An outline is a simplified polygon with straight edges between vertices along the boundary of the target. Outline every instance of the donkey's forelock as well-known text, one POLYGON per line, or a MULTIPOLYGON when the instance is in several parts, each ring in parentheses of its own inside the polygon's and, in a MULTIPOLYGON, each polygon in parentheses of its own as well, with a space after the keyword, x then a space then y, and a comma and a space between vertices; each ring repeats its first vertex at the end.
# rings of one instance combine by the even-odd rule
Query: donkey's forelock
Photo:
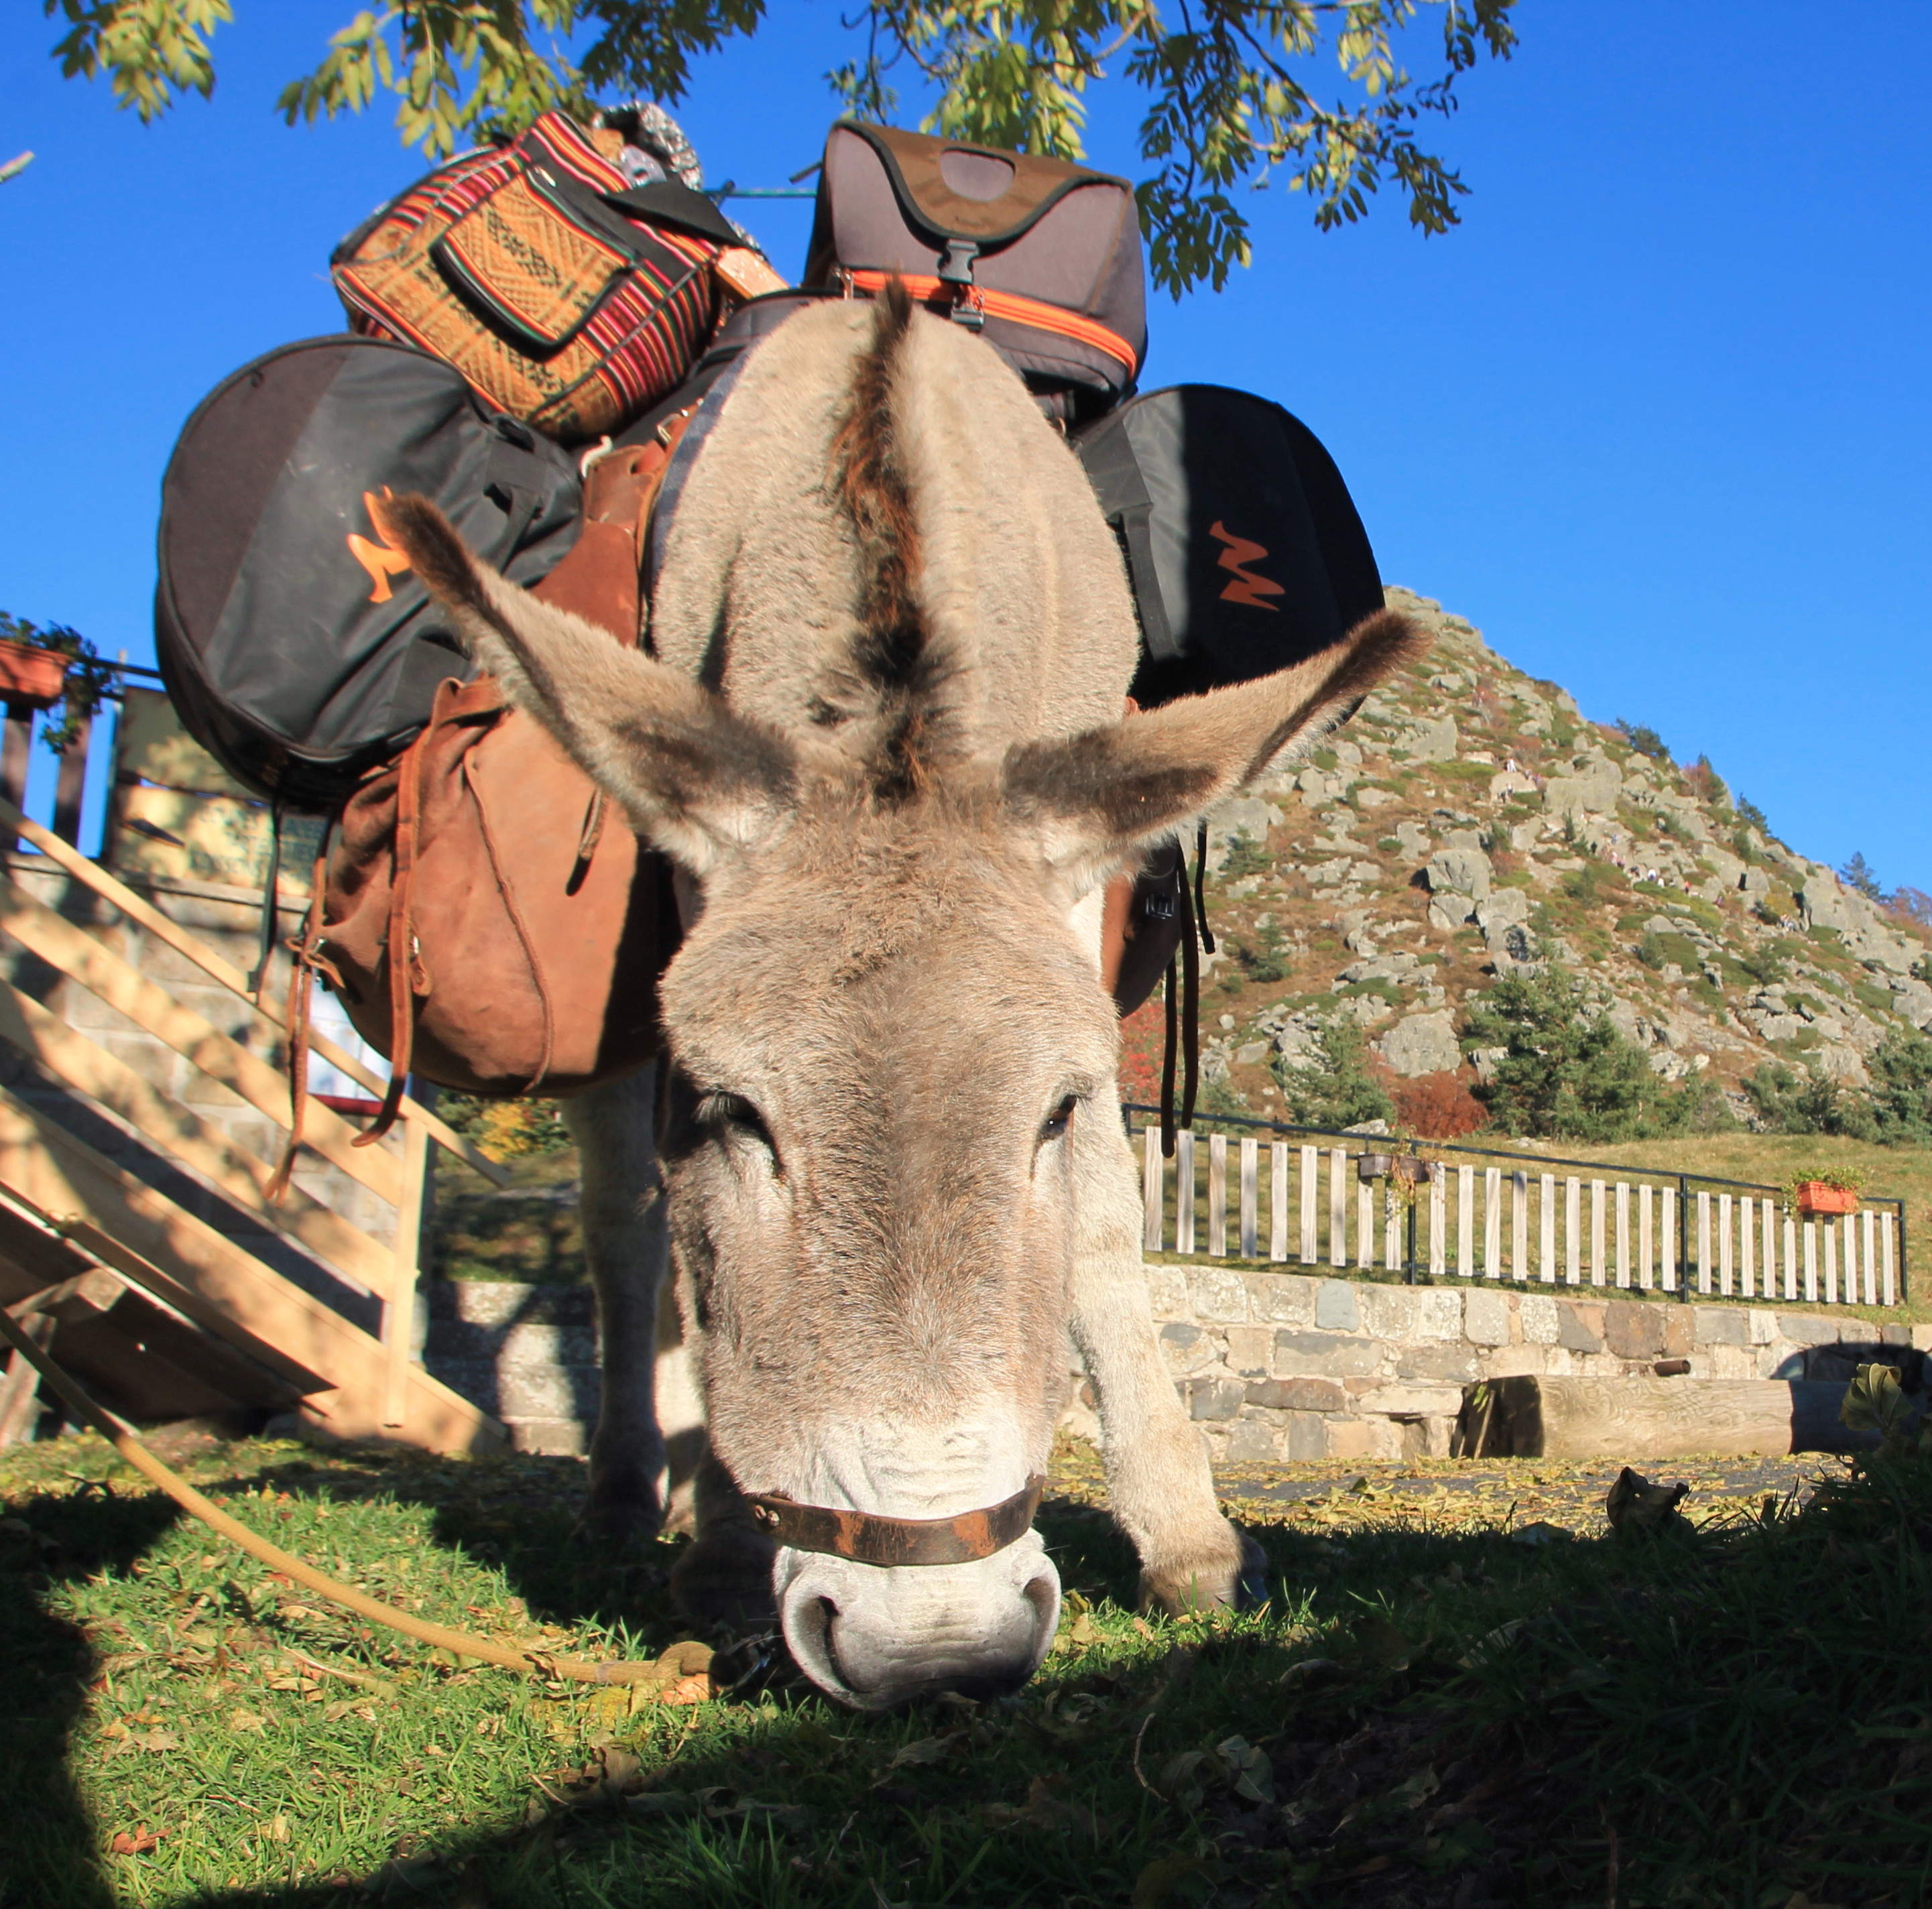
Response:
POLYGON ((818 698, 824 721, 860 723, 877 793, 890 802, 921 790, 938 760, 958 751, 944 694, 956 666, 934 640, 921 597, 922 550, 906 462, 896 439, 895 389, 916 314, 904 282, 895 278, 876 307, 872 339, 855 361, 847 408, 831 451, 833 486, 853 527, 858 565, 858 592, 849 672, 834 670, 818 698))

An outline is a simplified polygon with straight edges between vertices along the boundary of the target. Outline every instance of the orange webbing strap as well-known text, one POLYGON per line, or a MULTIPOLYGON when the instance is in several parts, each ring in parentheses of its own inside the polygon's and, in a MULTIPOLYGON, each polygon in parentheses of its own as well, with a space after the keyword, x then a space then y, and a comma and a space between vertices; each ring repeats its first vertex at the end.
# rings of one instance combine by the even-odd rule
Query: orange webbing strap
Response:
POLYGON ((410 913, 410 892, 416 859, 423 742, 430 732, 428 729, 404 752, 399 763, 394 863, 391 891, 386 950, 390 1008, 391 1079, 373 1125, 351 1143, 358 1147, 371 1145, 386 1136, 398 1119, 412 1056, 416 998, 429 992, 430 982, 416 946, 410 913))
MULTIPOLYGON (((283 1157, 265 1192, 268 1203, 279 1204, 286 1194, 304 1134, 308 1092, 309 1014, 323 916, 327 853, 332 823, 325 826, 313 871, 311 899, 302 934, 287 944, 292 959, 284 1024, 288 1034, 291 1107, 290 1130, 283 1157)), ((271 910, 277 905, 272 886, 265 904, 271 910)))
POLYGON ((0 1334, 39 1372, 80 1419, 107 1439, 123 1460, 189 1512, 259 1561, 364 1618, 430 1645, 528 1674, 598 1683, 650 1682, 659 1673, 653 1665, 617 1661, 601 1662, 556 1657, 538 1647, 521 1650, 417 1617, 327 1576, 299 1557, 262 1539, 208 1500, 145 1447, 122 1422, 100 1407, 0 1308, 0 1334))

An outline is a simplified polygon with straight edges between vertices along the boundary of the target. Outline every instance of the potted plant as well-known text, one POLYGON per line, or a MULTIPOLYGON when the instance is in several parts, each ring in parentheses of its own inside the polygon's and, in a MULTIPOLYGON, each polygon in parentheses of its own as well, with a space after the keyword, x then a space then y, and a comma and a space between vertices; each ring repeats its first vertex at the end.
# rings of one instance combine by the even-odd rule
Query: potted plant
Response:
POLYGON ((1859 1210, 1859 1196, 1864 1176, 1854 1171, 1838 1170, 1829 1172, 1814 1171, 1799 1174, 1786 1188, 1785 1205, 1804 1216, 1854 1215, 1859 1210))
POLYGON ((0 611, 0 701, 40 709, 64 704, 61 720, 44 727, 42 740, 56 754, 63 753, 78 737, 83 724, 95 713, 113 679, 114 667, 102 660, 88 640, 71 628, 61 625, 42 627, 0 611))
POLYGON ((1394 1164, 1393 1157, 1386 1152, 1364 1152, 1358 1159, 1358 1179, 1365 1183, 1384 1177, 1389 1174, 1394 1164))

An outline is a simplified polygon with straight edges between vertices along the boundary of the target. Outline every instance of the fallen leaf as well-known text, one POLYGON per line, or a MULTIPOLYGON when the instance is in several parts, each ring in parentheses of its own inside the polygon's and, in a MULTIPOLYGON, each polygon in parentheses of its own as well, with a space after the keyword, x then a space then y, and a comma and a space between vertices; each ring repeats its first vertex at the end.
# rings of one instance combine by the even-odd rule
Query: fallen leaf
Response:
POLYGON ((109 1847, 112 1854, 126 1856, 143 1854, 152 1851, 167 1832, 161 1828, 151 1830, 142 1823, 134 1832, 122 1831, 114 1836, 109 1847))
POLYGON ((230 1731, 261 1734, 265 1731, 266 1719, 260 1715, 248 1710, 238 1708, 232 1713, 227 1720, 227 1727, 230 1731))
POLYGON ((131 1740, 140 1748, 154 1753, 178 1749, 180 1740, 175 1734, 165 1730, 156 1729, 142 1733, 134 1733, 131 1740))
POLYGON ((888 1767, 892 1769, 936 1764, 946 1757, 955 1746, 952 1739, 933 1736, 905 1744, 894 1755, 888 1767))

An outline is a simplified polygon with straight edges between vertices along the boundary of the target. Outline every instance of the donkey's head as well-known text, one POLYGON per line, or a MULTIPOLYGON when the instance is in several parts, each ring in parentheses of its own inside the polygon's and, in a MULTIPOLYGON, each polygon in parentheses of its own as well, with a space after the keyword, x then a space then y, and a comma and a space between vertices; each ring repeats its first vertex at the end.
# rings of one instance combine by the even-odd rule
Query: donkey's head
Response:
MULTIPOLYGON (((695 885, 702 906, 662 985, 672 1083, 665 1155, 684 1312, 698 1344, 712 1449, 747 1494, 774 1494, 780 1539, 791 1530, 782 1500, 896 1520, 936 1521, 1000 1504, 1043 1470, 1065 1383, 1070 1284, 1076 1255, 1099 1251, 1130 1171, 1117 1113, 1115 1014, 1072 911, 1114 871, 1244 783, 1292 744, 1324 732, 1413 645, 1409 627, 1385 615, 1297 669, 1064 739, 1030 742, 990 757, 950 745, 939 673, 878 660, 883 692, 869 715, 820 732, 783 733, 746 719, 710 691, 508 584, 470 556, 430 507, 410 499, 388 506, 388 526, 490 667, 695 885)), ((1030 1674, 1053 1636, 1059 1584, 1035 1533, 955 1562, 896 1564, 781 1542, 772 1583, 789 1645, 813 1680, 846 1702, 877 1708, 938 1688, 1006 1689, 1030 1674)))

